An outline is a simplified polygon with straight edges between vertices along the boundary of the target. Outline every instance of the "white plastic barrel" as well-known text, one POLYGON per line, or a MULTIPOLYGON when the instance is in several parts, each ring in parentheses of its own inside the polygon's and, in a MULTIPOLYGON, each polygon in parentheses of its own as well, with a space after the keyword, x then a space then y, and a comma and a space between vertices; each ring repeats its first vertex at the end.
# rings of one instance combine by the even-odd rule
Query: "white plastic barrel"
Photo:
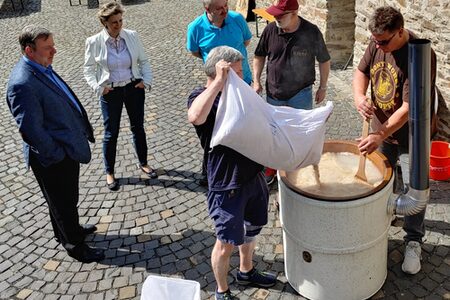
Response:
MULTIPOLYGON (((280 218, 283 230, 285 269, 286 277, 293 288, 303 296, 313 300, 328 299, 366 299, 373 295, 382 287, 387 275, 388 231, 392 217, 387 212, 388 199, 392 192, 393 179, 392 170, 382 153, 375 152, 368 156, 384 175, 384 181, 378 186, 366 194, 348 199, 344 196, 337 198, 320 198, 306 193, 293 186, 289 179, 290 173, 279 171, 280 218)), ((324 152, 350 152, 359 154, 358 149, 354 143, 341 141, 331 141, 324 144, 324 152)))

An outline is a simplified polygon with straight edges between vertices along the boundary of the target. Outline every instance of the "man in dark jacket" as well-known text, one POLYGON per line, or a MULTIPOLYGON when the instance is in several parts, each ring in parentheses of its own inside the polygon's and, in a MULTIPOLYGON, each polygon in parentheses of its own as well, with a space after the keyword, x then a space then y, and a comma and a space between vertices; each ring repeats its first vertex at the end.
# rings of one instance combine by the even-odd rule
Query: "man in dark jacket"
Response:
POLYGON ((19 37, 19 41, 23 55, 12 71, 9 79, 7 91, 7 104, 17 124, 24 143, 24 154, 27 166, 31 168, 50 209, 50 217, 55 237, 69 253, 69 255, 82 262, 101 261, 104 257, 103 250, 91 248, 84 243, 85 236, 97 230, 94 225, 80 225, 77 208, 78 198, 78 186, 80 163, 88 163, 92 157, 88 141, 94 142, 93 132, 85 110, 75 94, 59 75, 52 68, 51 63, 56 52, 52 33, 46 29, 35 25, 29 25, 24 28, 19 37))

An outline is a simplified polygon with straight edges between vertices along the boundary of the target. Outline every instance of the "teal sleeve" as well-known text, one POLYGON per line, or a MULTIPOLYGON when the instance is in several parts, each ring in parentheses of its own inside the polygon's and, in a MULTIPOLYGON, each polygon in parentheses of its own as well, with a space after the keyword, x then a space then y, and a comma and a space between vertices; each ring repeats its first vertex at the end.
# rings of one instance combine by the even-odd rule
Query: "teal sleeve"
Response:
POLYGON ((244 41, 247 41, 251 39, 252 38, 252 34, 249 28, 247 23, 241 14, 238 14, 238 16, 236 19, 239 24, 239 26, 242 30, 243 37, 244 41))
POLYGON ((199 47, 198 42, 196 39, 196 29, 194 25, 190 23, 187 29, 187 40, 186 47, 188 51, 193 52, 197 52, 199 51, 199 47))

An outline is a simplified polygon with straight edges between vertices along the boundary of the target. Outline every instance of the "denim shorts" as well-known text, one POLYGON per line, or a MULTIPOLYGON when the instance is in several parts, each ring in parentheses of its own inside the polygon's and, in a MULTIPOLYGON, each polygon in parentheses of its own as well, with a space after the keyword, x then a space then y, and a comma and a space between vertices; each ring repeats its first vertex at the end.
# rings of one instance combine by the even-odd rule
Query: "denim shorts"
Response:
POLYGON ((223 242, 237 246, 244 244, 259 234, 263 226, 267 224, 268 216, 268 201, 269 195, 268 188, 262 173, 260 172, 252 179, 244 184, 238 189, 222 191, 210 191, 208 194, 208 205, 209 215, 214 222, 217 239, 223 242))

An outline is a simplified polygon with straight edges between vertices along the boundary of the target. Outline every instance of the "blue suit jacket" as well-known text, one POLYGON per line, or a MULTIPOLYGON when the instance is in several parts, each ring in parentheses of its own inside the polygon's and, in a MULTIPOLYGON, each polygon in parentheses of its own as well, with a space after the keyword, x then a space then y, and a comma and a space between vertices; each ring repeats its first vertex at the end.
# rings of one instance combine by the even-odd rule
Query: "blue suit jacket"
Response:
POLYGON ((30 151, 35 154, 41 164, 46 167, 61 161, 67 156, 80 163, 88 163, 92 157, 88 141, 94 142, 93 131, 83 107, 74 93, 70 90, 81 109, 81 113, 62 90, 43 74, 28 64, 21 58, 12 71, 9 79, 7 91, 7 104, 18 126, 24 142, 24 156, 28 167, 30 151))

